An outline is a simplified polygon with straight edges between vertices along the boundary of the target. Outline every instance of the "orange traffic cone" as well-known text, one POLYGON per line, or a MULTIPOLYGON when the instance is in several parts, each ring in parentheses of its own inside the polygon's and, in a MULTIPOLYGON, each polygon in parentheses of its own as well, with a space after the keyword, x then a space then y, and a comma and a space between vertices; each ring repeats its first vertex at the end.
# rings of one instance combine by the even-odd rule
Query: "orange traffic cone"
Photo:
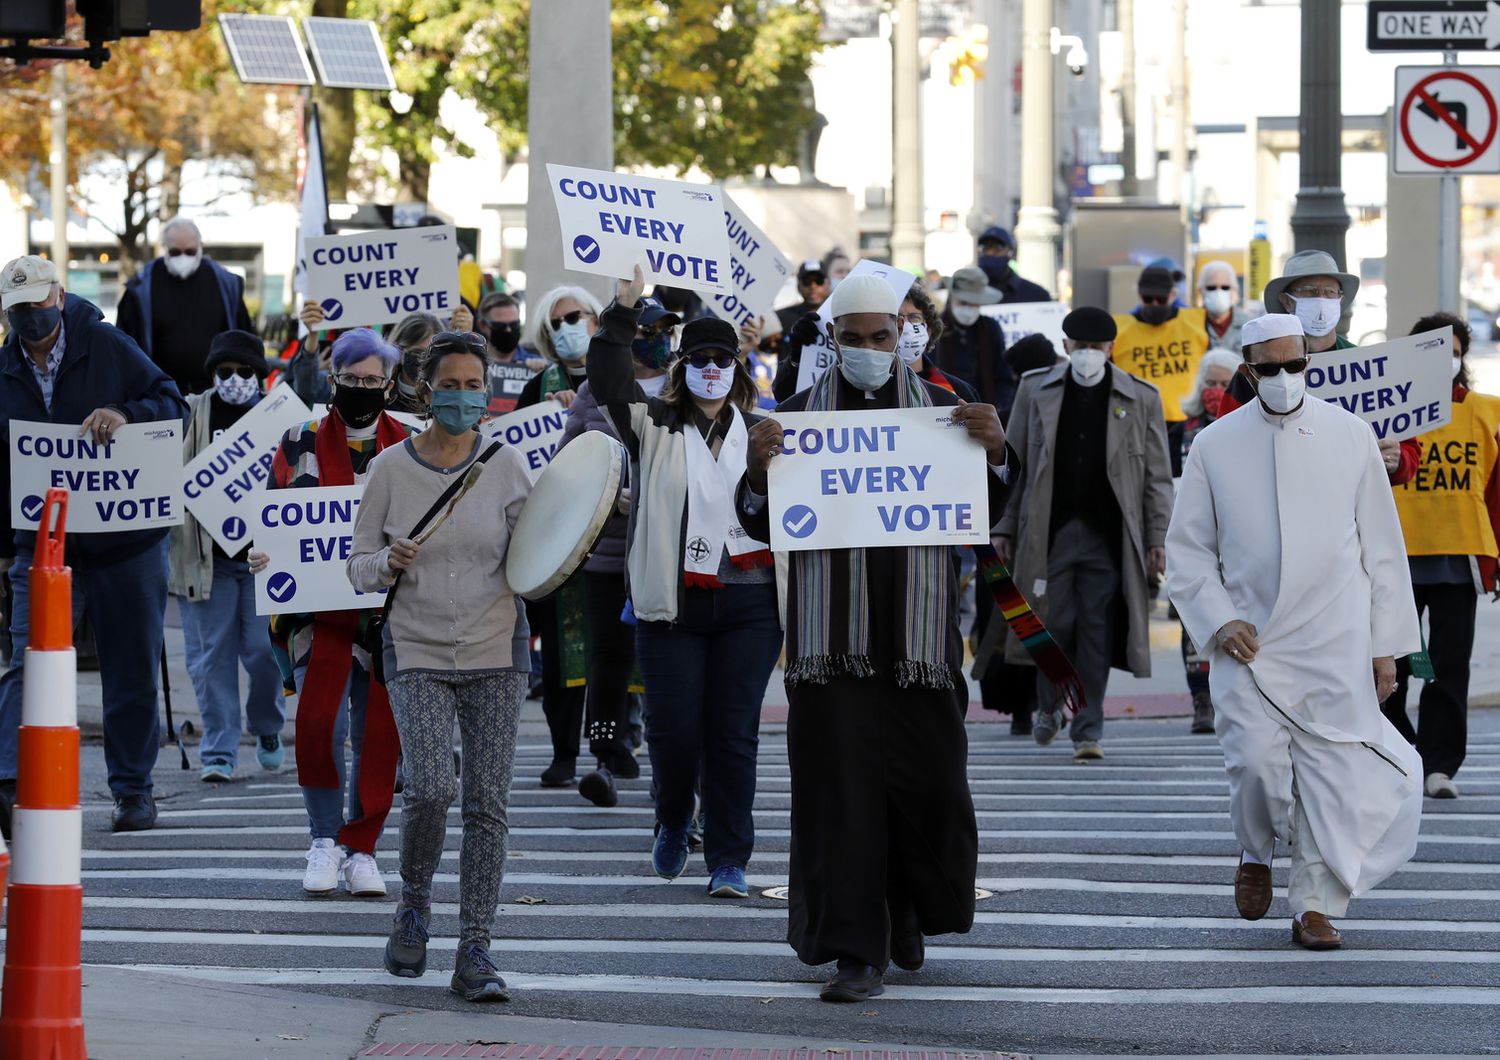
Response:
POLYGON ((81 809, 79 805, 79 732, 77 726, 76 663, 72 640, 71 571, 63 564, 67 492, 48 490, 30 576, 30 630, 25 664, 16 797, 12 823, 13 866, 0 1021, 0 1057, 4 1060, 86 1060, 81 1007, 81 809))

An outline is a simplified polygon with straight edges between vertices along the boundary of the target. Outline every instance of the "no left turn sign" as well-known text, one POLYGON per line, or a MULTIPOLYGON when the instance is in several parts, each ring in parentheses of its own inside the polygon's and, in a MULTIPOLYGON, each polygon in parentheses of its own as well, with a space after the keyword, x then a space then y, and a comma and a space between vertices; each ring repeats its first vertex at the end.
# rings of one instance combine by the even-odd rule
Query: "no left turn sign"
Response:
POLYGON ((1397 174, 1500 174, 1500 111, 1496 101, 1500 96, 1500 66, 1407 66, 1396 69, 1392 169, 1397 174))

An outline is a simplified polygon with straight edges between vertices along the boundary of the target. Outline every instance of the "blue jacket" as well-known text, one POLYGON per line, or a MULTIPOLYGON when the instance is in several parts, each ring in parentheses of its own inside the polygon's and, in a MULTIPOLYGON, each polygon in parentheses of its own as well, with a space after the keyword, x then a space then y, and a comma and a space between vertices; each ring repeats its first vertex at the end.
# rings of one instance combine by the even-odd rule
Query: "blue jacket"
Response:
MULTIPOLYGON (((152 346, 153 327, 151 286, 155 260, 145 265, 127 285, 118 314, 119 326, 136 342, 149 358, 154 357, 152 346)), ((199 267, 209 269, 215 277, 225 311, 226 327, 254 331, 243 303, 243 280, 205 255, 199 267)))
MULTIPOLYGON (((14 530, 11 523, 10 484, 10 420, 80 424, 99 407, 112 407, 132 423, 183 419, 187 408, 174 382, 122 331, 102 321, 102 312, 90 302, 71 294, 65 296, 63 316, 65 351, 56 375, 50 414, 43 400, 41 390, 17 335, 12 331, 0 352, 0 526, 0 557, 14 556, 18 547, 32 548, 36 533, 14 530)), ((66 557, 75 568, 132 558, 165 538, 167 529, 105 534, 68 534, 66 557)))

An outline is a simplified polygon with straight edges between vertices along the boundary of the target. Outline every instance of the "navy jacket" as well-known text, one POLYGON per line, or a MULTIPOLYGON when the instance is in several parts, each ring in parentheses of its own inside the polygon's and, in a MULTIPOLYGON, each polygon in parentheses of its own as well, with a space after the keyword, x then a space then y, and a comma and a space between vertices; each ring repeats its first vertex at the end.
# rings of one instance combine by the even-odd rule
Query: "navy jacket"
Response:
MULTIPOLYGON (((127 285, 117 313, 118 326, 130 336, 149 358, 153 357, 152 343, 153 325, 151 286, 154 267, 158 258, 146 264, 127 285)), ((223 304, 227 328, 254 331, 254 326, 243 300, 244 281, 205 255, 199 267, 209 269, 215 278, 223 304)))
MULTIPOLYGON (((114 408, 132 423, 185 419, 186 406, 175 384, 124 332, 103 322, 100 309, 84 299, 67 294, 63 314, 64 354, 56 375, 50 414, 44 403, 40 386, 17 335, 12 331, 0 352, 0 505, 0 557, 15 556, 18 547, 32 548, 36 533, 12 529, 10 514, 10 420, 79 424, 100 407, 114 408)), ((66 557, 72 567, 99 565, 134 557, 167 536, 167 529, 105 534, 67 534, 66 557)))

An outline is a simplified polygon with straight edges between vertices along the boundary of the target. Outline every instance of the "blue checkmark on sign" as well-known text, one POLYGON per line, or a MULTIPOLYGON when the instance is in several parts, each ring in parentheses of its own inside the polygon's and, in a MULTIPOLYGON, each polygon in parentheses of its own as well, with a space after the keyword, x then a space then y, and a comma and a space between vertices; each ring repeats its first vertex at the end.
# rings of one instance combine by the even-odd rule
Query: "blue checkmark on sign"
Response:
POLYGON ((241 540, 244 536, 247 529, 245 521, 238 517, 230 517, 225 520, 221 527, 224 538, 232 542, 241 540))
POLYGON ((573 250, 580 261, 586 264, 591 264, 598 260, 601 250, 599 242, 590 235, 584 234, 575 238, 572 244, 573 250))
POLYGON ((324 312, 325 320, 330 322, 338 320, 341 317, 343 309, 341 302, 336 299, 330 298, 321 301, 321 306, 324 312))
POLYGON ((44 508, 44 500, 39 496, 31 495, 24 498, 21 503, 21 510, 24 517, 28 520, 38 520, 44 508))
POLYGON ((284 603, 291 599, 297 588, 295 580, 291 574, 282 572, 272 576, 268 581, 267 590, 268 594, 272 600, 278 603, 284 603))
POLYGON ((802 539, 807 537, 815 531, 817 526, 817 518, 814 512, 805 505, 793 505, 784 512, 782 520, 783 528, 788 535, 795 539, 802 539))

